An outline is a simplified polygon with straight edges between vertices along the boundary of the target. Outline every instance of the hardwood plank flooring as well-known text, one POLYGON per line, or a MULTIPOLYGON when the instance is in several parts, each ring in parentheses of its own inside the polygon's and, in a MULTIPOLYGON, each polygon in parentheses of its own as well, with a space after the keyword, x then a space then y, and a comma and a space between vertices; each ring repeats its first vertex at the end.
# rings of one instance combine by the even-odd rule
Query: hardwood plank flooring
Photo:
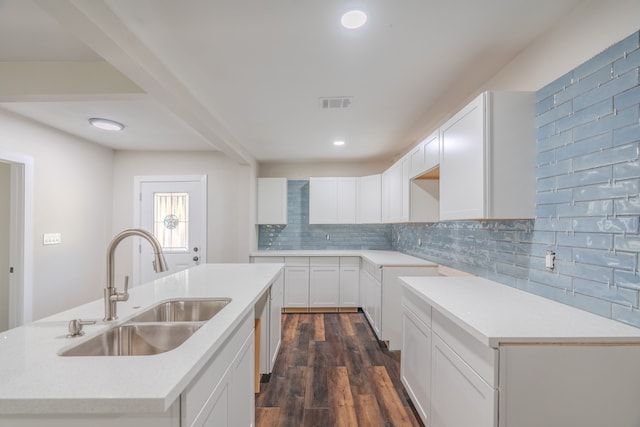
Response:
POLYGON ((378 342, 363 313, 290 313, 282 315, 283 327, 281 348, 269 381, 261 385, 261 393, 256 395, 256 427, 317 427, 366 427, 399 426, 423 427, 408 399, 400 380, 399 352, 391 352, 378 342))

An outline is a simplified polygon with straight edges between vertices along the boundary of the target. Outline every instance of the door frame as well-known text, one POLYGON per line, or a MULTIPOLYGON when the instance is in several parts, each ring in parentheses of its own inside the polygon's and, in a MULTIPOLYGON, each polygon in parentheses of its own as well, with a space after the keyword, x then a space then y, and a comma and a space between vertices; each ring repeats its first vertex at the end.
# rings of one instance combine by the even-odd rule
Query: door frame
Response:
POLYGON ((33 226, 34 222, 34 161, 32 157, 24 154, 0 149, 0 159, 9 163, 11 167, 10 212, 10 233, 9 237, 10 247, 9 263, 15 270, 9 277, 9 328, 14 328, 31 322, 33 318, 33 260, 34 238, 33 226))
MULTIPOLYGON (((200 186, 200 192, 201 206, 199 212, 193 214, 198 215, 201 223, 204 236, 199 247, 200 256, 203 262, 207 263, 207 239, 208 235, 207 230, 207 203, 207 174, 202 175, 162 175, 134 176, 133 211, 134 219, 133 221, 134 227, 139 228, 141 223, 141 188, 143 184, 150 183, 192 182, 197 182, 200 186)), ((134 244, 133 251, 133 283, 139 283, 140 279, 140 258, 139 245, 134 244)))

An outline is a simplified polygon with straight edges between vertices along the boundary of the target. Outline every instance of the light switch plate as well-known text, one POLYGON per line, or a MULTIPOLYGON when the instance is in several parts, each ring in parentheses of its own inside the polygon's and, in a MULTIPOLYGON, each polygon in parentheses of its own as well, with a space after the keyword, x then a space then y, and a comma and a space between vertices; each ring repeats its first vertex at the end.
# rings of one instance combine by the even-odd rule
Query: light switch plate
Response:
POLYGON ((43 245, 56 245, 61 243, 61 233, 47 233, 43 234, 43 245))

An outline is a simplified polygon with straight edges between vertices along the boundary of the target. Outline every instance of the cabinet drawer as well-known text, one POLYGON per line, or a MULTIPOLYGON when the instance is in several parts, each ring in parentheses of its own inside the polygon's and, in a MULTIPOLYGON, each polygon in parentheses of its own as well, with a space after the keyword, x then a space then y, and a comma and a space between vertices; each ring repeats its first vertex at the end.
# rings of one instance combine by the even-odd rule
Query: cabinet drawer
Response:
POLYGON ((431 328, 432 322, 432 315, 431 306, 421 298, 416 295, 411 289, 403 286, 403 297, 402 302, 404 309, 409 311, 428 327, 431 328))
POLYGON ((341 257, 340 256, 339 261, 341 267, 359 267, 360 265, 360 257, 341 257))
POLYGON ((274 256, 260 256, 258 257, 252 257, 251 260, 254 263, 282 263, 286 262, 284 257, 274 256))
POLYGON ((443 341, 479 375, 488 384, 492 387, 498 388, 498 350, 487 346, 483 344, 435 309, 432 311, 432 328, 434 333, 441 337, 443 341))
POLYGON ((285 257, 285 264, 287 267, 292 266, 301 266, 308 267, 309 265, 309 257, 294 257, 289 256, 285 257))
POLYGON ((312 267, 318 267, 329 266, 338 267, 340 264, 339 257, 334 257, 330 256, 324 257, 325 256, 321 257, 310 257, 310 261, 309 262, 312 267))

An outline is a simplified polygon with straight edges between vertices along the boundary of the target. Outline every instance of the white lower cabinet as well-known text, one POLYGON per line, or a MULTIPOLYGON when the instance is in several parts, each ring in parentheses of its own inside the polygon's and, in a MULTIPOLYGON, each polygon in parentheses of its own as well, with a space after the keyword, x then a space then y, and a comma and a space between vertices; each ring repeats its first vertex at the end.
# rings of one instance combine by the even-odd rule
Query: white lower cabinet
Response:
POLYGON ((281 317, 284 299, 284 272, 281 272, 274 281, 271 287, 270 292, 269 326, 268 360, 269 360, 268 373, 271 373, 277 357, 281 342, 282 327, 281 322, 281 317))
POLYGON ((401 352, 401 380, 419 415, 426 425, 431 425, 430 405, 431 379, 431 352, 432 332, 430 327, 410 310, 404 310, 402 317, 403 343, 403 348, 401 352))
POLYGON ((361 295, 361 304, 363 311, 378 339, 381 339, 381 332, 382 328, 381 319, 382 295, 381 274, 381 269, 374 264, 363 260, 360 277, 361 295))
POLYGON ((339 279, 340 285, 340 289, 339 306, 342 308, 356 308, 360 306, 360 282, 359 278, 360 270, 360 257, 340 257, 340 275, 339 279))
POLYGON ((309 257, 285 257, 284 300, 284 308, 309 308, 309 257))
POLYGON ((640 344, 637 340, 627 341, 620 336, 635 337, 637 333, 621 332, 616 322, 594 316, 588 319, 574 308, 551 302, 532 295, 512 297, 513 290, 506 288, 483 298, 482 293, 493 292, 491 288, 476 290, 486 283, 474 282, 475 295, 473 309, 469 310, 469 305, 457 302, 467 297, 471 287, 454 289, 447 284, 434 293, 428 304, 413 288, 403 287, 403 341, 401 353, 401 380, 420 417, 428 427, 564 427, 568 426, 597 427, 612 425, 619 427, 637 427, 640 419, 640 408, 636 402, 640 392, 640 371, 637 367, 640 356, 640 344), (561 320, 571 327, 552 326, 553 332, 549 332, 549 322, 541 327, 540 312, 545 317, 561 320), (501 296, 500 303, 510 307, 502 312, 482 299, 495 301, 497 295, 501 296), (507 323, 508 336, 484 335, 482 331, 495 330, 504 331, 507 323), (484 311, 487 306, 495 308, 484 311))
POLYGON ((251 426, 255 424, 254 394, 253 372, 254 368, 254 314, 252 310, 241 322, 232 334, 229 341, 200 372, 197 377, 186 389, 181 396, 181 427, 195 427, 218 426, 222 427, 251 426))
POLYGON ((481 427, 497 427, 497 390, 488 384, 457 354, 435 333, 432 342, 432 358, 431 399, 432 415, 430 427, 464 427, 468 426, 481 427))
POLYGON ((309 308, 337 308, 339 305, 340 283, 340 269, 338 257, 310 257, 309 297, 309 308))

